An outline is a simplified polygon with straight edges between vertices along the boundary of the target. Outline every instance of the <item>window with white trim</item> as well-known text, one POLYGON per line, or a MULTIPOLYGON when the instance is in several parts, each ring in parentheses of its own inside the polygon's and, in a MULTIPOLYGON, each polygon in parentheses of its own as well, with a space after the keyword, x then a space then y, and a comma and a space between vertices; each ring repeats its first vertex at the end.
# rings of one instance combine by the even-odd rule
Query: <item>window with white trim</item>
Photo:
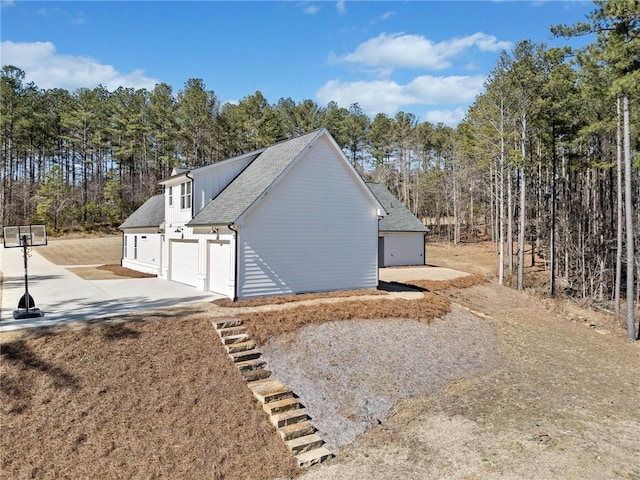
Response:
POLYGON ((170 206, 174 205, 173 204, 172 186, 169 186, 168 189, 168 205, 170 206))
POLYGON ((128 257, 127 250, 127 243, 128 235, 124 235, 124 258, 126 258, 128 257))
POLYGON ((137 236, 138 235, 134 236, 134 259, 137 259, 137 236))
POLYGON ((191 209, 191 182, 186 182, 181 184, 181 209, 191 209))

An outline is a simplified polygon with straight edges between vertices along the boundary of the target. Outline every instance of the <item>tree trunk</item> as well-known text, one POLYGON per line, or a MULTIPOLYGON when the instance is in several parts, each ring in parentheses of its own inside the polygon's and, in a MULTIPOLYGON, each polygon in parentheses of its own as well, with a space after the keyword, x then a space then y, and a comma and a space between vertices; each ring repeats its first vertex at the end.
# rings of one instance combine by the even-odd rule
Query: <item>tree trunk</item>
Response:
POLYGON ((627 280, 626 296, 627 306, 627 336, 630 341, 636 339, 634 312, 634 251, 632 185, 632 168, 631 161, 629 103, 629 96, 626 92, 623 96, 623 124, 624 146, 625 180, 625 212, 626 234, 627 272, 626 280, 627 280))
POLYGON ((552 124, 552 167, 551 190, 551 218, 550 251, 550 294, 553 298, 556 294, 556 219, 557 213, 556 188, 557 166, 557 161, 555 139, 555 126, 552 124))
POLYGON ((499 278, 499 284, 504 285, 504 236, 505 232, 504 217, 504 184, 505 162, 504 128, 504 110, 501 113, 501 122, 500 131, 501 135, 500 140, 500 165, 498 177, 499 177, 499 216, 499 278))
POLYGON ((526 214, 525 210, 526 204, 526 192, 525 171, 526 149, 526 118, 523 118, 523 123, 521 133, 521 143, 522 165, 520 171, 520 205, 519 220, 518 243, 518 261, 517 284, 517 289, 521 292, 524 288, 524 261, 525 239, 525 232, 526 214))
POLYGON ((615 290, 614 291, 614 308, 616 315, 620 315, 620 294, 621 288, 622 266, 623 234, 623 196, 622 173, 622 166, 623 162, 622 153, 622 121, 620 99, 618 96, 617 103, 617 160, 616 164, 617 184, 617 205, 616 209, 617 219, 616 242, 615 290))
POLYGON ((508 266, 508 271, 511 276, 513 273, 513 196, 512 175, 511 168, 507 166, 507 244, 508 266))

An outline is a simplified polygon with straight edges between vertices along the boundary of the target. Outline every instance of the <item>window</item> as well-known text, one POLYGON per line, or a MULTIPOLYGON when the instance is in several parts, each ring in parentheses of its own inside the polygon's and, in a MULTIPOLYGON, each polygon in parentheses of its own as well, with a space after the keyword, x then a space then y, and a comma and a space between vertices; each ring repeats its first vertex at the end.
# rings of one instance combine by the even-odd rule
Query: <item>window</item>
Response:
POLYGON ((137 236, 134 236, 134 259, 137 259, 137 236))
POLYGON ((181 209, 191 209, 191 182, 181 183, 181 209))
POLYGON ((168 189, 168 203, 170 207, 171 205, 172 207, 173 203, 172 186, 169 186, 168 189))
POLYGON ((127 240, 128 236, 126 235, 124 235, 124 258, 127 258, 127 240))

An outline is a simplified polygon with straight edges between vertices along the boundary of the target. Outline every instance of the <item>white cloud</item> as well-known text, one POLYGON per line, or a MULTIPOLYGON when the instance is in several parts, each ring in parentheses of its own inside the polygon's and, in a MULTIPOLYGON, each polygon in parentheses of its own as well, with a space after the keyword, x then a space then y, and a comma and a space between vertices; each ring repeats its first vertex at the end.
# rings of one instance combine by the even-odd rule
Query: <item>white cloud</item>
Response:
POLYGON ((451 60, 465 51, 474 48, 484 51, 498 51, 510 48, 511 42, 499 41, 496 37, 479 32, 468 36, 435 43, 420 35, 413 35, 401 33, 389 34, 383 33, 362 43, 356 47, 355 51, 340 58, 340 61, 350 63, 360 63, 368 66, 381 67, 427 68, 437 70, 442 70, 451 67, 451 60))
POLYGON ((465 117, 466 113, 464 109, 461 108, 457 108, 453 110, 431 110, 427 111, 424 120, 425 120, 433 124, 441 123, 446 125, 455 126, 462 121, 465 117))
POLYGON ((64 18, 70 23, 76 25, 83 25, 86 21, 83 11, 69 11, 61 8, 55 7, 51 8, 47 7, 43 7, 37 10, 37 14, 46 17, 62 16, 64 18))
POLYGON ((337 9, 340 14, 344 14, 346 11, 346 9, 345 0, 339 0, 338 2, 337 0, 336 7, 337 9))
POLYGON ((389 11, 377 17, 370 21, 370 25, 372 26, 378 23, 382 22, 395 15, 396 15, 396 12, 390 11, 389 11))
POLYGON ((39 42, 25 43, 6 41, 1 43, 2 57, 2 64, 15 66, 25 71, 26 82, 34 82, 38 87, 46 89, 61 88, 72 91, 78 88, 93 88, 99 85, 103 85, 110 90, 115 90, 120 87, 127 87, 153 89, 159 81, 144 75, 144 71, 139 69, 128 73, 118 72, 113 66, 100 63, 92 58, 58 54, 53 43, 49 42, 39 42))
POLYGON ((314 15, 320 11, 321 7, 315 4, 302 4, 304 5, 303 12, 308 15, 314 15))
POLYGON ((473 100, 483 89, 483 84, 486 79, 485 75, 471 76, 450 76, 438 77, 425 75, 416 78, 407 84, 403 85, 389 79, 369 81, 341 82, 334 80, 329 81, 316 92, 316 96, 321 103, 327 103, 333 101, 345 107, 353 103, 359 103, 365 113, 372 115, 381 112, 391 115, 404 108, 428 105, 457 104, 467 103, 473 100))

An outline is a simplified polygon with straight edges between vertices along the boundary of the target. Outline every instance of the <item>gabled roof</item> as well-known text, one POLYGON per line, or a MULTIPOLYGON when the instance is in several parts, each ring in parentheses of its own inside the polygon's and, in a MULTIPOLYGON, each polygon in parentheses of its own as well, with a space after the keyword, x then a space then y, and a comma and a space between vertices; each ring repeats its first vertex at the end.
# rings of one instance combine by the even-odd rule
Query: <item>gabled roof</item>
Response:
POLYGON ((373 183, 367 183, 368 186, 387 212, 387 215, 379 221, 379 231, 384 232, 428 232, 428 230, 383 184, 373 183))
POLYGON ((126 219, 119 227, 120 231, 127 228, 135 228, 150 227, 159 228, 164 221, 165 209, 164 195, 160 194, 151 197, 126 219))
POLYGON ((206 174, 213 170, 217 169, 229 163, 249 158, 252 160, 265 150, 264 148, 253 151, 234 157, 192 169, 174 167, 170 176, 161 180, 159 183, 162 185, 168 185, 175 184, 179 180, 183 182, 185 178, 192 179, 192 176, 198 176, 202 174, 206 174))
POLYGON ((328 133, 325 128, 288 140, 284 141, 266 148, 224 189, 195 216, 187 225, 191 226, 214 225, 229 225, 235 223, 238 219, 276 180, 301 154, 306 149, 312 146, 319 137, 328 133))

